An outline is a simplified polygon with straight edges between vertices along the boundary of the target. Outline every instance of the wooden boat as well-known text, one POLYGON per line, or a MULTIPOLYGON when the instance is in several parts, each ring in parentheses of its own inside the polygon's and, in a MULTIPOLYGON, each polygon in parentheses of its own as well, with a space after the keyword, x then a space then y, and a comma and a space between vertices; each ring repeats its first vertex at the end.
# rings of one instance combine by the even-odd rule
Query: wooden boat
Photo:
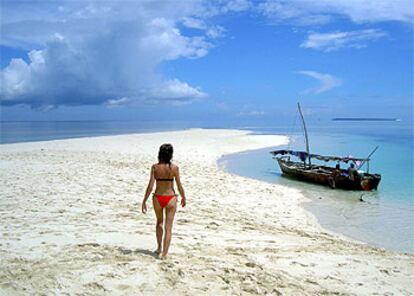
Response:
POLYGON ((377 190, 381 178, 381 174, 369 174, 369 164, 370 158, 377 149, 378 145, 367 158, 342 157, 334 156, 326 156, 309 153, 309 144, 306 126, 302 112, 299 103, 298 108, 302 119, 304 129, 306 144, 306 151, 282 150, 276 150, 270 152, 278 162, 283 175, 297 180, 319 184, 329 186, 332 188, 338 188, 348 190, 362 190, 366 191, 377 190), (350 170, 346 170, 325 165, 312 164, 312 160, 317 160, 326 162, 331 161, 337 162, 337 167, 340 163, 353 164, 355 168, 350 170), (366 163, 366 172, 357 171, 366 163), (292 156, 298 157, 300 161, 291 160, 292 156))

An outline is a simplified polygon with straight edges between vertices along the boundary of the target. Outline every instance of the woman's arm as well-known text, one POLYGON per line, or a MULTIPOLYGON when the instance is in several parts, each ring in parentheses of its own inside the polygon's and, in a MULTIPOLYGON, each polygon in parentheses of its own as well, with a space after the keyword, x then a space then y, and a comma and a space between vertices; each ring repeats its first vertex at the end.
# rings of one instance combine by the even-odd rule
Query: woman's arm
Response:
POLYGON ((154 170, 154 166, 152 166, 151 169, 150 175, 150 179, 146 190, 144 198, 142 204, 142 213, 146 214, 147 210, 146 202, 153 189, 153 188, 155 181, 154 170))
POLYGON ((180 177, 179 170, 178 166, 176 166, 175 173, 176 174, 174 174, 177 185, 178 190, 181 196, 181 203, 182 207, 185 207, 186 203, 186 199, 184 190, 181 183, 180 177))

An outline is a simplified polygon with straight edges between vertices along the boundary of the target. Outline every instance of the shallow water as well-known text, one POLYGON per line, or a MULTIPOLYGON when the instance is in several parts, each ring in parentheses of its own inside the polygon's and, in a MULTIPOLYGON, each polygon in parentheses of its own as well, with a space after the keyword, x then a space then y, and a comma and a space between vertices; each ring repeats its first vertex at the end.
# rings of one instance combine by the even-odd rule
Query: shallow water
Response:
MULTIPOLYGON (((312 151, 319 154, 366 157, 376 145, 381 146, 373 156, 370 166, 370 172, 382 174, 382 178, 378 191, 368 192, 336 190, 325 187, 292 180, 282 176, 279 166, 269 153, 273 149, 264 149, 224 156, 218 163, 232 173, 252 178, 296 188, 300 190, 313 201, 305 204, 305 208, 312 212, 318 219, 321 225, 328 229, 344 234, 349 237, 388 249, 405 252, 414 252, 414 227, 413 144, 409 129, 394 128, 386 126, 379 129, 372 126, 356 132, 349 129, 335 134, 328 130, 312 130, 310 134, 312 151), (371 134, 368 128, 373 128, 371 134), (359 201, 362 195, 363 202, 359 201)), ((293 134, 289 148, 303 150, 303 138, 301 134, 293 134)), ((257 133, 268 133, 283 134, 283 128, 271 129, 264 129, 256 128, 257 133)))

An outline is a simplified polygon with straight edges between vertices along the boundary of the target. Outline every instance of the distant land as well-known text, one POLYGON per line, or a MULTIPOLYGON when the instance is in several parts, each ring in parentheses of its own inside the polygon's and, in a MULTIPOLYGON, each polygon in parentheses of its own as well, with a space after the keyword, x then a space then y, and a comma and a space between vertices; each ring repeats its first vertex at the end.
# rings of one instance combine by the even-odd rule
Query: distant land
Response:
POLYGON ((360 118, 332 118, 332 121, 400 121, 400 119, 396 118, 368 118, 362 117, 360 118))

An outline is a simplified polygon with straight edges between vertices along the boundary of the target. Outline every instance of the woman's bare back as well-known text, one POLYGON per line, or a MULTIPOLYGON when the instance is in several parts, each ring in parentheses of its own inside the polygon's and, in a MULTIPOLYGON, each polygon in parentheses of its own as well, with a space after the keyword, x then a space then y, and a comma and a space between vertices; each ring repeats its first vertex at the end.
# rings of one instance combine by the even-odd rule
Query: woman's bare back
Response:
POLYGON ((175 195, 174 186, 174 182, 175 172, 177 171, 177 167, 173 164, 154 164, 153 166, 154 172, 154 176, 156 180, 156 185, 155 194, 158 195, 175 195))

